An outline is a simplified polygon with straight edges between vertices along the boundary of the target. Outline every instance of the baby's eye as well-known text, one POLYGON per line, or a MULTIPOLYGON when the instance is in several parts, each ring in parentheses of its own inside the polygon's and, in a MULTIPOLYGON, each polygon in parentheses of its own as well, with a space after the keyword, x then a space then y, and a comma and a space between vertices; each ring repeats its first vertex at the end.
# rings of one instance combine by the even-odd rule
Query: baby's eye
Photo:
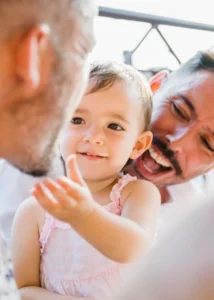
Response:
POLYGON ((115 123, 112 123, 108 125, 108 129, 109 128, 113 130, 119 131, 123 131, 124 129, 119 125, 115 123))
POLYGON ((73 120, 69 121, 73 124, 77 125, 84 124, 84 120, 82 118, 78 117, 75 117, 71 119, 73 120))

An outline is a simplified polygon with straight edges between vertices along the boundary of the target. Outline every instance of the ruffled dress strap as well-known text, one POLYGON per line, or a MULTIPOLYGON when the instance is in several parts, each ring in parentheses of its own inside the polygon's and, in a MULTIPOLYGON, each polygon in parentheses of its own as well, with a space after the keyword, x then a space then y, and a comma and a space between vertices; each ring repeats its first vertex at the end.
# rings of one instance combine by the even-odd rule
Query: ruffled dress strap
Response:
POLYGON ((72 227, 68 224, 63 222, 56 219, 46 212, 45 215, 45 222, 42 230, 40 234, 40 240, 39 238, 40 246, 40 254, 42 255, 44 251, 46 245, 50 236, 52 229, 57 228, 64 230, 70 229, 72 227))
POLYGON ((134 177, 128 174, 124 175, 123 175, 113 187, 111 193, 110 192, 110 197, 115 206, 117 214, 121 214, 122 210, 121 204, 120 203, 121 193, 124 188, 128 183, 132 181, 137 180, 137 177, 134 177))

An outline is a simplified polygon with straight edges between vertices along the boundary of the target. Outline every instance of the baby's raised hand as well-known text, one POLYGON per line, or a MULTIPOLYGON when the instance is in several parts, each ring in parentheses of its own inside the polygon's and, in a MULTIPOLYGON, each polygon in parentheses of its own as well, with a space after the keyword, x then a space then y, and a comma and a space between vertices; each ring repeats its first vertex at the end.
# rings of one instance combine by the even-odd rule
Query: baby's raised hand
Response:
POLYGON ((77 165, 75 156, 73 155, 68 158, 66 163, 67 175, 69 177, 60 177, 56 182, 50 178, 46 179, 41 183, 36 184, 35 188, 33 189, 32 193, 42 207, 53 216, 58 219, 65 222, 72 224, 72 222, 81 221, 88 217, 93 212, 95 205, 90 192, 83 179, 81 175, 77 165))

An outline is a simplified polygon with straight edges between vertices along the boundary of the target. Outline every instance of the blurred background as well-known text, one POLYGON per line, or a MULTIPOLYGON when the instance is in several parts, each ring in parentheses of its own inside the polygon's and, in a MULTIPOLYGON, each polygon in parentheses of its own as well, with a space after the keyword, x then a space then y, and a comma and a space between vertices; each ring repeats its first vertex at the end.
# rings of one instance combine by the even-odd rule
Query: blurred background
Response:
MULTIPOLYGON (((91 60, 96 59, 109 59, 124 62, 124 51, 132 51, 151 27, 152 24, 127 20, 114 19, 105 17, 97 17, 95 27, 97 39, 97 44, 91 56, 91 60)), ((207 24, 212 25, 214 20, 212 6, 210 0, 185 1, 153 0, 97 0, 98 5, 105 7, 158 16, 162 16, 165 18, 174 18, 187 21, 207 24)), ((158 28, 163 36, 181 63, 185 61, 199 50, 214 46, 214 31, 207 31, 176 27, 163 25, 159 25, 158 28)), ((166 44, 156 30, 152 29, 143 42, 132 55, 132 65, 141 70, 159 69, 166 68, 170 70, 176 69, 179 65, 178 60, 170 52, 166 44)))

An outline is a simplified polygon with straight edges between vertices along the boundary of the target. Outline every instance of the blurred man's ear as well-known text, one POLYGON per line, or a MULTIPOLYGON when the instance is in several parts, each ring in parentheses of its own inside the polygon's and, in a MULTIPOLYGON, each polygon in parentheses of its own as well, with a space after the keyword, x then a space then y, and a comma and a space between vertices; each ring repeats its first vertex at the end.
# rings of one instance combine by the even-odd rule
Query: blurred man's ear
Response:
POLYGON ((51 57, 49 36, 50 34, 50 28, 45 24, 39 24, 31 29, 20 41, 17 47, 16 72, 22 83, 23 94, 29 96, 35 92, 42 84, 45 84, 44 81, 48 81, 51 64, 51 57))
POLYGON ((151 89, 153 93, 159 89, 161 85, 165 78, 166 80, 167 76, 168 78, 169 72, 168 70, 163 70, 159 72, 151 78, 149 82, 150 84, 151 89))

